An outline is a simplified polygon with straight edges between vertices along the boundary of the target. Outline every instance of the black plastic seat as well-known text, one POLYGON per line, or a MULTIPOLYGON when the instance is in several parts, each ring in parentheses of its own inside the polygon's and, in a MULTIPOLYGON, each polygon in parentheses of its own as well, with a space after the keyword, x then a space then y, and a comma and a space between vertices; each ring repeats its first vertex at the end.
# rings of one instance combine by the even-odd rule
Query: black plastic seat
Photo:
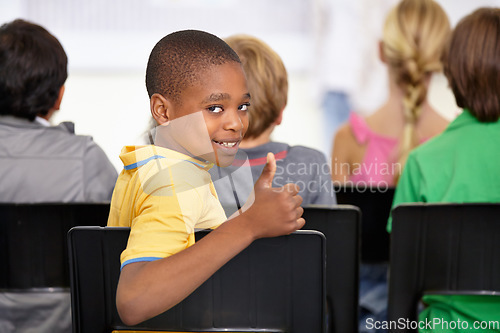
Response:
POLYGON ((389 262, 390 237, 386 230, 387 221, 391 211, 395 188, 390 187, 376 186, 359 186, 341 186, 335 187, 336 196, 338 204, 346 204, 356 206, 360 208, 362 215, 361 238, 361 261, 364 263, 370 263, 389 262))
MULTIPOLYGON (((130 228, 107 228, 78 227, 72 229, 68 234, 70 258, 73 328, 75 333, 109 332, 113 330, 149 330, 199 332, 235 331, 242 332, 291 332, 298 333, 325 332, 325 322, 324 318, 326 298, 325 285, 325 238, 323 234, 313 231, 299 231, 287 236, 257 240, 224 266, 182 302, 164 313, 136 326, 127 326, 122 323, 117 313, 115 300, 120 268, 120 254, 126 248, 130 228)), ((197 231, 196 238, 206 235, 208 231, 197 231)))
POLYGON ((109 210, 109 203, 51 203, 19 204, 1 203, 0 208, 0 266, 2 270, 0 277, 0 289, 10 291, 27 290, 34 289, 38 291, 48 288, 69 288, 69 272, 67 248, 67 233, 73 226, 86 225, 106 226, 109 210))
POLYGON ((321 231, 326 237, 327 268, 326 272, 327 282, 327 296, 330 320, 329 325, 329 333, 353 333, 358 332, 358 291, 360 252, 360 234, 361 214, 359 208, 346 205, 339 205, 333 207, 313 206, 305 207, 303 216, 306 221, 304 229, 321 231))
MULTIPOLYGON (((424 293, 437 294, 453 294, 500 295, 500 204, 407 204, 397 206, 392 213, 391 259, 390 266, 388 320, 395 321, 400 319, 414 321, 418 319, 418 304, 424 293)), ((403 332, 394 329, 393 332, 403 332)))

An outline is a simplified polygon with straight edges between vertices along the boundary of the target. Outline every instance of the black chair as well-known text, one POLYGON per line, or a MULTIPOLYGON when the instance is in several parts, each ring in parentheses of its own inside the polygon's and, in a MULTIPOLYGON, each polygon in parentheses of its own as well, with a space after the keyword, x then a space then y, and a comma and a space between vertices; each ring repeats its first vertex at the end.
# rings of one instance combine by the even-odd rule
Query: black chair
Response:
POLYGON ((347 185, 334 187, 338 204, 345 204, 357 206, 361 209, 362 216, 361 237, 361 261, 364 263, 389 262, 389 252, 390 242, 389 235, 386 230, 387 222, 391 211, 394 194, 395 189, 390 187, 374 186, 350 186, 347 185))
MULTIPOLYGON (((397 206, 392 213, 391 259, 390 264, 388 321, 406 320, 416 321, 418 317, 418 304, 424 293, 437 294, 461 294, 500 295, 500 204, 407 204, 397 206)), ((392 332, 403 332, 397 330, 392 332)))
POLYGON ((19 204, 1 203, 0 208, 0 266, 2 270, 0 277, 0 289, 9 291, 32 290, 40 291, 58 288, 69 289, 69 271, 67 247, 67 233, 72 227, 80 225, 106 225, 109 212, 109 203, 51 203, 19 204))
MULTIPOLYGON (((78 227, 71 230, 68 235, 70 258, 73 325, 75 333, 109 332, 113 330, 148 330, 210 332, 224 331, 253 332, 291 332, 298 333, 325 332, 325 238, 321 233, 313 231, 300 231, 287 236, 257 240, 224 266, 182 302, 164 313, 133 327, 124 325, 117 314, 115 299, 120 267, 120 255, 127 243, 129 228, 104 228, 78 227)), ((197 231, 197 239, 205 235, 208 231, 197 231)))
POLYGON ((302 229, 316 230, 322 232, 326 237, 327 268, 326 272, 327 282, 327 300, 330 314, 329 333, 354 333, 358 331, 358 292, 360 249, 359 239, 360 235, 361 214, 358 207, 343 205, 333 207, 309 206, 304 208, 305 225, 302 229))

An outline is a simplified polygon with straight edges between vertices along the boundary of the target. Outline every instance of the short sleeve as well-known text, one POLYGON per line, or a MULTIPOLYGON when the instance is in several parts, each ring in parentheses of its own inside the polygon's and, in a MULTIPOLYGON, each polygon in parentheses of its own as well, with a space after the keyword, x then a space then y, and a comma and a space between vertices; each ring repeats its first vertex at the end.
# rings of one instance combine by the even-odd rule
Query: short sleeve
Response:
POLYGON ((194 243, 194 225, 200 218, 202 204, 198 190, 186 183, 178 183, 174 185, 168 178, 170 169, 166 169, 154 177, 154 182, 150 178, 146 186, 146 191, 141 190, 136 199, 135 215, 131 223, 131 230, 127 246, 121 256, 122 267, 128 263, 143 261, 151 261, 167 257, 182 251, 194 243), (162 184, 157 186, 153 184, 162 184))

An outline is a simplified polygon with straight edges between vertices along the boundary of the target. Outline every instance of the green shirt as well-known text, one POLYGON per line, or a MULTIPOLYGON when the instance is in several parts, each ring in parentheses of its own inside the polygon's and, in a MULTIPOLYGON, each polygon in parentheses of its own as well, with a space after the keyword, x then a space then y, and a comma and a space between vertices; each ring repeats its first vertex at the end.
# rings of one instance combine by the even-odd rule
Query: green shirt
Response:
MULTIPOLYGON (((393 207, 405 202, 500 202, 500 121, 492 123, 481 123, 465 109, 447 128, 444 132, 412 151, 409 156, 395 192, 393 207)), ((423 302, 428 306, 420 315, 420 320, 436 318, 449 321, 466 320, 471 331, 475 321, 485 321, 492 320, 497 322, 496 330, 477 330, 483 332, 500 332, 500 296, 446 296, 430 295, 423 298, 423 302)), ((386 228, 391 233, 392 221, 390 217, 386 228)), ((451 332, 452 330, 439 330, 438 332, 451 332)))

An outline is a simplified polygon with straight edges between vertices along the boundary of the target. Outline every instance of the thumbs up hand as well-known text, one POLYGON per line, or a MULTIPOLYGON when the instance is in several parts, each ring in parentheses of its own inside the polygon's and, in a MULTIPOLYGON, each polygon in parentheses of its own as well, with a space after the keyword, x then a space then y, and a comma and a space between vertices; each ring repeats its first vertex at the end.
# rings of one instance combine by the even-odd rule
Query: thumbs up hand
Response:
POLYGON ((267 156, 267 160, 266 165, 265 165, 260 177, 259 178, 256 182, 254 187, 255 189, 260 188, 271 188, 272 186, 272 181, 273 181, 276 170, 276 162, 274 154, 270 152, 267 156))
POLYGON ((288 234, 299 229, 304 225, 305 220, 301 217, 304 209, 300 206, 302 202, 302 198, 298 193, 300 189, 296 184, 287 184, 282 187, 276 188, 272 188, 272 183, 276 170, 276 161, 273 153, 268 153, 267 158, 267 162, 259 178, 256 182, 254 187, 255 199, 252 205, 245 211, 244 215, 251 219, 250 227, 252 228, 255 238, 272 237, 288 234))

